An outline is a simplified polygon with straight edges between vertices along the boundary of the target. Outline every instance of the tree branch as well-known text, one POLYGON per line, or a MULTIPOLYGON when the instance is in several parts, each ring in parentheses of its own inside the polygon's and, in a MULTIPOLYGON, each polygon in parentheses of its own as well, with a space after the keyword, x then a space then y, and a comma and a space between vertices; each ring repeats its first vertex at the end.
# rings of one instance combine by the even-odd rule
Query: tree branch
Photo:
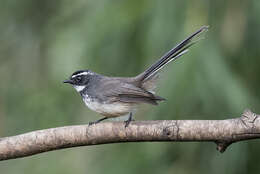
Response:
POLYGON ((229 145, 235 142, 244 140, 260 138, 260 117, 249 110, 245 110, 241 117, 233 119, 221 120, 173 120, 151 121, 134 121, 126 128, 124 122, 109 122, 96 124, 91 126, 85 125, 54 128, 36 131, 31 132, 15 136, 2 138, 0 140, 0 160, 4 160, 28 156, 44 152, 49 151, 72 147, 103 144, 109 143, 130 142, 165 141, 209 141, 217 143, 217 151, 224 152, 229 145))

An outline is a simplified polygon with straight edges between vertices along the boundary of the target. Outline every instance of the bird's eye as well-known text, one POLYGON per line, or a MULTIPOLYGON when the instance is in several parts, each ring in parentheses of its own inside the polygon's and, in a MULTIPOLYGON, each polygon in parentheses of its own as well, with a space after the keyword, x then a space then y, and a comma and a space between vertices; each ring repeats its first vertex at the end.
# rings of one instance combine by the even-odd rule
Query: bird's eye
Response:
POLYGON ((77 78, 76 76, 76 81, 79 82, 80 82, 82 78, 80 77, 82 76, 78 76, 77 78))

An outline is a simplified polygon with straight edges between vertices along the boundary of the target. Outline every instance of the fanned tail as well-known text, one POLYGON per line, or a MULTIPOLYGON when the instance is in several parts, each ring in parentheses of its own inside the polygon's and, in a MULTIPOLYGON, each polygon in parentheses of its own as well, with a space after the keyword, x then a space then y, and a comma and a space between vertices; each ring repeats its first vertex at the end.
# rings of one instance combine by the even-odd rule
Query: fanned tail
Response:
POLYGON ((146 70, 138 76, 142 82, 148 81, 147 80, 154 76, 157 72, 167 64, 172 61, 175 60, 180 57, 187 52, 189 47, 196 43, 196 42, 200 40, 199 38, 200 34, 207 31, 208 30, 208 26, 202 26, 200 29, 188 37, 176 46, 169 51, 164 55, 156 62, 146 70), (197 38, 197 40, 194 40, 194 38, 197 38))

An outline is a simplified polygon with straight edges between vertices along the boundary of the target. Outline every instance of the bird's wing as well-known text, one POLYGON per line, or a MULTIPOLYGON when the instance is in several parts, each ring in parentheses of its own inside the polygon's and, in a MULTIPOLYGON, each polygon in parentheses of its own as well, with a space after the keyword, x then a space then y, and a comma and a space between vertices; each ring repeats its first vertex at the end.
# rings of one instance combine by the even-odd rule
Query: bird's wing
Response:
POLYGON ((110 102, 115 102, 120 101, 118 102, 133 103, 147 103, 155 105, 157 104, 157 101, 164 100, 164 99, 140 88, 132 84, 123 82, 119 80, 112 80, 105 83, 103 83, 103 88, 102 97, 106 97, 107 100, 110 100, 110 102))

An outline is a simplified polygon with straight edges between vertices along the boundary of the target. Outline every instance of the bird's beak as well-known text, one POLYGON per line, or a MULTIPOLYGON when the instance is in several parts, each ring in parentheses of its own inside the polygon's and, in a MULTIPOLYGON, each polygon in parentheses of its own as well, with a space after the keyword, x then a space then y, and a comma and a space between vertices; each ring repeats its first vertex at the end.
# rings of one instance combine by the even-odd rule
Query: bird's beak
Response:
POLYGON ((72 84, 73 82, 73 81, 69 79, 70 80, 64 80, 63 83, 67 83, 72 84))

